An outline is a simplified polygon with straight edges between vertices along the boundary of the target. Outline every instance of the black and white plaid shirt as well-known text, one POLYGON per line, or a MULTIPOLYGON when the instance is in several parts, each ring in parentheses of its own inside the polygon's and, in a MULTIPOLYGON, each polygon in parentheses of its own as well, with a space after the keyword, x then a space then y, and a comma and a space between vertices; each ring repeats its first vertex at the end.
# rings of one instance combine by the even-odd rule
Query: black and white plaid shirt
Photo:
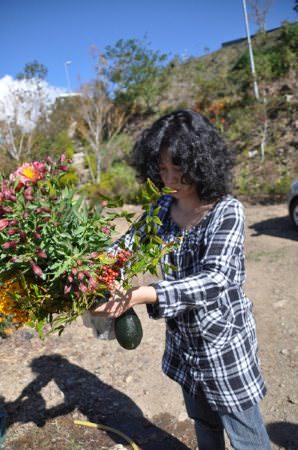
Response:
MULTIPOLYGON (((163 223, 158 232, 163 241, 170 242, 178 236, 182 238, 178 247, 165 257, 161 265, 163 270, 165 263, 174 268, 163 272, 164 280, 154 284, 158 299, 156 304, 147 306, 150 317, 155 319, 164 318, 166 322, 166 343, 162 366, 164 373, 177 382, 194 398, 198 390, 202 388, 212 409, 224 411, 243 410, 248 408, 264 397, 266 390, 259 366, 255 325, 251 301, 245 296, 242 286, 245 278, 243 246, 244 238, 244 213, 242 204, 231 196, 226 196, 215 204, 199 224, 187 230, 181 230, 170 217, 171 196, 162 196, 159 202, 160 210, 159 215, 163 223)), ((129 246, 129 234, 126 242, 129 246)))

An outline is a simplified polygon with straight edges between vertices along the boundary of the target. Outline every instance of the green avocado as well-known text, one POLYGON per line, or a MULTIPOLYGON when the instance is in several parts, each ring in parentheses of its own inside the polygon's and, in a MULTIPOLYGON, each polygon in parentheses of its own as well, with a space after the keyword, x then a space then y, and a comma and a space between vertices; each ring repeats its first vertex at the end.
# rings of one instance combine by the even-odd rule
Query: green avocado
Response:
POLYGON ((138 316, 132 308, 131 308, 119 317, 115 319, 115 335, 118 342, 122 347, 128 350, 136 348, 140 343, 142 339, 143 335, 142 325, 138 316))

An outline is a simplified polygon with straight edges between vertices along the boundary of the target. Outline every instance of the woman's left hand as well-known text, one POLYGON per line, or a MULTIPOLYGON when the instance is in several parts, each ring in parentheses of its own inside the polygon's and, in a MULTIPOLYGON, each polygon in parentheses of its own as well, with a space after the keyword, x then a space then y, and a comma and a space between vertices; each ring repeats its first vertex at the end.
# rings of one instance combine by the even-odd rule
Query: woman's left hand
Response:
POLYGON ((154 287, 150 286, 141 286, 132 288, 128 290, 124 290, 120 283, 115 282, 114 287, 110 292, 111 296, 107 302, 90 311, 91 314, 95 315, 108 316, 112 318, 116 318, 122 315, 126 311, 130 308, 138 304, 154 304, 157 300, 157 295, 154 287))

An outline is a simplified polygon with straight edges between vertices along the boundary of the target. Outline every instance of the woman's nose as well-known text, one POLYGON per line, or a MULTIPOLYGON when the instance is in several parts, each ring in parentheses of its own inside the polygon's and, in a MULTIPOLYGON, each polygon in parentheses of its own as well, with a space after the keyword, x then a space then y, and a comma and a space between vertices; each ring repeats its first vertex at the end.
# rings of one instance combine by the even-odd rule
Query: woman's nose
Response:
POLYGON ((173 173, 169 173, 167 177, 167 183, 169 186, 177 184, 179 182, 179 178, 177 174, 173 173))

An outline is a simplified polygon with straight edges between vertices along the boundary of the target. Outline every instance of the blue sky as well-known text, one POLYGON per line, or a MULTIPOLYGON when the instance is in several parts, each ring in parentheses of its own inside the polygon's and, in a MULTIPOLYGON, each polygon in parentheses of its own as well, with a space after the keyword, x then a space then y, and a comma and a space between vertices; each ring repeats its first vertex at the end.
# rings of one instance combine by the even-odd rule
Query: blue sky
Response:
MULTIPOLYGON (((146 33, 153 49, 167 54, 176 55, 199 56, 205 53, 207 47, 212 51, 219 49, 222 42, 245 36, 245 27, 241 0, 71 0, 0 0, 0 78, 6 75, 14 76, 21 71, 26 63, 36 59, 49 69, 47 80, 51 85, 67 88, 68 84, 65 69, 65 61, 72 61, 67 67, 72 90, 78 89, 80 83, 90 80, 94 76, 93 62, 90 52, 90 47, 95 44, 102 52, 107 45, 114 45, 118 39, 142 38, 146 33)), ((283 20, 292 22, 298 19, 293 9, 295 0, 273 0, 273 4, 268 15, 266 29, 278 27, 283 20)), ((251 33, 255 31, 254 23, 250 21, 251 33)))

